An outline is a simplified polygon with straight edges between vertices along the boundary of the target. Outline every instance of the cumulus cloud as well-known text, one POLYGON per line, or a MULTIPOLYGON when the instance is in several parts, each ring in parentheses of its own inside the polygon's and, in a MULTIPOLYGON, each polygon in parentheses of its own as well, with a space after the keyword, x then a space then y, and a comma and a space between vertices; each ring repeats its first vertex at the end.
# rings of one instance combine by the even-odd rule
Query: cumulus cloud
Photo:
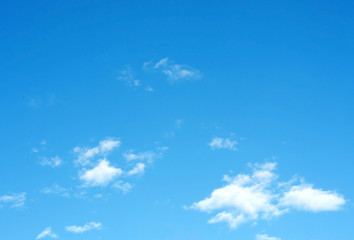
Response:
POLYGON ((52 232, 52 231, 51 227, 48 227, 44 229, 36 238, 37 239, 41 239, 47 237, 54 238, 58 238, 58 235, 52 232))
POLYGON ((279 238, 275 237, 271 237, 266 234, 257 234, 256 236, 256 240, 282 240, 279 238))
POLYGON ((114 138, 107 138, 101 141, 100 141, 99 145, 91 148, 85 147, 75 147, 74 149, 74 153, 78 154, 77 160, 76 158, 75 163, 85 166, 91 163, 90 160, 97 156, 101 156, 105 157, 108 154, 114 149, 119 147, 121 143, 118 139, 114 138))
POLYGON ((231 138, 226 138, 214 137, 208 145, 214 150, 215 149, 222 149, 237 150, 237 149, 236 145, 238 144, 237 141, 231 140, 229 139, 231 138))
POLYGON ((100 230, 102 228, 102 224, 99 222, 91 222, 81 226, 72 225, 74 226, 68 226, 65 228, 66 230, 67 231, 75 233, 82 233, 87 231, 96 230, 100 230))
POLYGON ((167 58, 164 58, 155 63, 151 62, 145 62, 143 68, 146 69, 153 69, 161 71, 161 72, 167 76, 168 80, 172 81, 170 82, 175 82, 183 80, 190 80, 197 79, 201 78, 202 74, 198 70, 193 68, 193 67, 186 65, 177 64, 167 58))
POLYGON ((83 181, 85 186, 106 186, 118 176, 122 174, 123 172, 120 168, 116 168, 110 165, 109 160, 108 162, 105 158, 99 162, 97 166, 92 169, 86 170, 80 175, 80 179, 83 181))
POLYGON ((300 210, 316 212, 325 211, 335 211, 339 210, 341 206, 345 204, 344 198, 335 192, 331 191, 326 191, 319 189, 314 189, 312 185, 302 184, 304 185, 292 186, 288 192, 285 192, 283 197, 280 200, 280 205, 294 208, 300 210))
POLYGON ((276 163, 267 163, 263 164, 254 164, 252 174, 239 174, 234 177, 225 175, 223 179, 227 183, 223 187, 213 190, 210 196, 198 202, 195 202, 190 208, 208 213, 217 212, 215 216, 210 219, 208 223, 227 222, 231 228, 235 228, 241 224, 247 222, 262 219, 271 219, 272 217, 279 216, 293 209, 316 212, 323 211, 330 211, 339 210, 345 203, 344 198, 338 194, 332 191, 325 191, 313 188, 313 186, 302 183, 296 185, 293 181, 285 185, 278 182, 278 177, 275 173, 276 163), (318 201, 318 205, 314 204, 318 201))
POLYGON ((15 208, 22 207, 24 205, 26 198, 26 193, 22 192, 24 193, 20 193, 8 195, 4 195, 0 196, 0 203, 6 204, 10 205, 11 208, 15 208))
POLYGON ((43 157, 41 162, 40 163, 41 165, 46 166, 46 165, 51 167, 54 168, 59 166, 62 165, 63 162, 61 158, 57 156, 51 158, 43 157))

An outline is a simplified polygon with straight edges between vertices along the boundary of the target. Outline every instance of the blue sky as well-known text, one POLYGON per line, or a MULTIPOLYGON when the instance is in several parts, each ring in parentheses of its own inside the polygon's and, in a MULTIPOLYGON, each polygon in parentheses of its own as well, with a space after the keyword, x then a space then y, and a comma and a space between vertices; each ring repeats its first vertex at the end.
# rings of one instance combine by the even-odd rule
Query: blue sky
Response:
POLYGON ((0 239, 32 239, 101 240, 122 239, 189 240, 235 239, 250 240, 317 240, 350 239, 354 235, 353 146, 354 139, 353 18, 354 3, 349 1, 94 1, 1 1, 0 6, 0 144, 0 239))

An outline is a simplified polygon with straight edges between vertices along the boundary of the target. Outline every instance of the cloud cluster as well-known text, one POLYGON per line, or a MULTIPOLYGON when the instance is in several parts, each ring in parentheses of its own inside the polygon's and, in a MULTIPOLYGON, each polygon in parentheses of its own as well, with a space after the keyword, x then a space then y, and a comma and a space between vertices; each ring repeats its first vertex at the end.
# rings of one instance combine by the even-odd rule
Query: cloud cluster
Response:
POLYGON ((132 187, 131 183, 121 180, 137 175, 143 175, 148 165, 152 163, 156 158, 161 157, 162 153, 166 148, 157 148, 156 152, 151 151, 139 152, 135 152, 134 150, 130 150, 123 153, 123 158, 125 161, 120 161, 120 167, 117 166, 117 162, 108 160, 108 156, 113 150, 118 148, 121 144, 121 141, 116 138, 104 138, 96 147, 74 147, 74 153, 78 156, 75 160, 76 165, 82 167, 79 173, 79 179, 83 182, 82 187, 103 187, 110 186, 120 190, 124 193, 127 193, 132 187))
POLYGON ((7 204, 9 204, 11 208, 15 208, 22 207, 24 205, 26 198, 26 193, 22 192, 24 193, 20 193, 8 195, 4 195, 0 196, 0 203, 7 204))
POLYGON ((90 160, 97 156, 105 157, 114 149, 119 147, 121 143, 119 139, 113 138, 105 138, 105 139, 99 142, 98 146, 92 147, 91 148, 87 147, 75 147, 73 151, 77 154, 77 158, 75 161, 75 163, 85 166, 91 164, 90 160))
POLYGON ((102 228, 102 224, 99 222, 91 222, 81 226, 74 225, 72 226, 68 226, 65 228, 66 230, 67 231, 75 233, 83 233, 87 231, 96 230, 100 230, 102 228))
POLYGON ((231 138, 226 138, 214 137, 208 145, 214 150, 215 149, 222 149, 237 150, 237 141, 233 140, 229 139, 231 138))
POLYGON ((284 214, 292 209, 315 212, 339 210, 345 203, 345 199, 340 195, 333 191, 326 191, 312 187, 314 186, 301 182, 299 183, 289 182, 285 184, 278 181, 278 177, 275 173, 276 163, 254 164, 252 174, 239 174, 234 177, 225 175, 223 180, 228 184, 220 188, 213 190, 210 196, 198 202, 195 202, 190 208, 208 213, 217 212, 215 216, 210 219, 208 223, 227 222, 231 228, 235 228, 241 224, 247 222, 262 219, 267 219, 284 214))

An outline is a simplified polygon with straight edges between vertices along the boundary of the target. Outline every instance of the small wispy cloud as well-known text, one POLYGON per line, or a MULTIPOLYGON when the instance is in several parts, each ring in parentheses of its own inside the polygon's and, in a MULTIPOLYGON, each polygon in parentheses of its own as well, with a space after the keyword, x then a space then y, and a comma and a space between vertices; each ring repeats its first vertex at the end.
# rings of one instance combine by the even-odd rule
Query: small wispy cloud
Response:
POLYGON ((123 180, 120 180, 118 181, 112 185, 112 187, 120 190, 125 194, 129 192, 132 188, 133 187, 130 183, 122 181, 123 180))
POLYGON ((49 194, 58 195, 65 197, 70 197, 69 191, 65 188, 58 185, 59 184, 55 184, 50 187, 43 188, 41 191, 41 193, 45 194, 49 194))
POLYGON ((16 193, 9 195, 4 195, 0 196, 0 205, 1 203, 10 205, 11 208, 16 208, 24 206, 24 205, 26 198, 26 193, 24 192, 20 193, 16 193))
POLYGON ((43 166, 49 166, 53 168, 58 167, 61 165, 62 165, 63 162, 61 158, 57 156, 49 158, 46 157, 43 157, 40 163, 43 166))
POLYGON ((124 157, 126 161, 132 161, 136 160, 143 161, 152 162, 158 155, 155 153, 151 151, 141 152, 135 153, 134 150, 129 150, 123 154, 123 158, 124 157))
POLYGON ((127 172, 127 175, 130 176, 139 174, 143 174, 145 170, 145 164, 143 163, 137 163, 134 167, 134 168, 127 172))
POLYGON ((102 229, 102 224, 99 222, 91 222, 82 226, 72 225, 74 226, 69 226, 65 227, 66 231, 72 232, 75 233, 82 233, 93 230, 98 230, 102 229))
POLYGON ((256 236, 256 240, 281 240, 280 238, 276 237, 271 237, 266 234, 257 234, 256 236))
POLYGON ((325 191, 321 189, 317 189, 310 185, 303 182, 297 183, 293 180, 285 183, 278 181, 278 177, 275 173, 276 163, 269 162, 264 164, 256 164, 254 165, 252 174, 239 174, 234 177, 226 175, 222 179, 228 183, 224 186, 213 190, 210 196, 198 202, 195 202, 190 208, 209 213, 215 211, 219 212, 215 216, 210 219, 209 223, 227 222, 231 228, 235 228, 243 223, 263 219, 271 219, 272 217, 279 216, 288 212, 293 209, 298 210, 315 212, 340 210, 346 201, 342 196, 333 191, 325 191))
POLYGON ((158 70, 162 73, 167 76, 168 80, 171 82, 177 82, 183 80, 193 80, 198 79, 202 77, 202 75, 199 70, 196 69, 190 66, 183 64, 177 64, 168 58, 167 57, 160 60, 155 63, 151 61, 143 63, 143 69, 148 70, 158 70))
POLYGON ((229 139, 231 138, 226 138, 214 137, 208 145, 214 150, 215 149, 226 149, 233 150, 233 151, 237 150, 237 146, 238 142, 234 140, 229 139))
POLYGON ((130 87, 137 87, 141 85, 140 80, 136 79, 131 67, 128 64, 123 70, 119 71, 119 75, 117 79, 123 81, 130 87))
POLYGON ((58 238, 58 235, 52 232, 52 231, 51 227, 48 227, 44 229, 36 238, 37 240, 40 239, 47 237, 52 238, 58 238))
POLYGON ((27 106, 35 110, 41 109, 41 108, 53 106, 56 102, 57 100, 55 95, 51 94, 46 94, 48 95, 37 97, 32 97, 27 100, 27 106))

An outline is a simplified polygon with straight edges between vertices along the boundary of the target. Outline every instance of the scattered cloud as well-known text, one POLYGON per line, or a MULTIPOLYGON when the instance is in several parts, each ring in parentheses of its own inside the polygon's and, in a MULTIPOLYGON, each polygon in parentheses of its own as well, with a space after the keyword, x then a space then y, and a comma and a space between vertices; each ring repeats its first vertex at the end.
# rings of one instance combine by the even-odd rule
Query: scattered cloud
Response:
POLYGON ((8 195, 4 195, 0 196, 0 205, 1 203, 10 205, 11 208, 16 208, 21 207, 24 205, 26 198, 26 193, 22 192, 24 193, 20 193, 8 195))
POLYGON ((129 171, 128 171, 127 175, 130 176, 138 174, 143 174, 145 170, 145 164, 143 163, 137 163, 133 169, 129 171))
POLYGON ((50 194, 59 195, 65 197, 70 197, 69 191, 65 188, 62 187, 57 184, 52 185, 54 186, 43 188, 41 191, 41 193, 46 194, 50 194))
POLYGON ((120 190, 125 194, 129 192, 133 186, 129 183, 128 182, 124 182, 120 180, 113 184, 113 187, 120 190))
POLYGON ((157 154, 151 151, 142 152, 136 153, 134 153, 134 150, 130 150, 123 154, 123 156, 126 161, 136 161, 134 160, 143 161, 152 162, 157 156, 157 154))
POLYGON ((266 234, 257 234, 256 236, 256 240, 282 240, 279 238, 275 237, 271 237, 266 234))
POLYGON ((149 92, 153 92, 155 90, 150 86, 148 86, 144 89, 149 92))
POLYGON ((126 66, 123 70, 119 71, 119 75, 117 79, 123 81, 130 87, 137 87, 141 85, 140 80, 138 80, 135 78, 135 74, 133 72, 131 67, 130 66, 126 66))
POLYGON ((104 159, 99 162, 97 166, 92 169, 86 170, 80 175, 80 179, 83 181, 85 186, 106 186, 118 176, 122 174, 123 172, 120 168, 116 168, 112 166, 110 166, 110 162, 105 159, 104 159))
POLYGON ((51 94, 46 94, 48 95, 37 97, 33 97, 28 99, 27 102, 27 106, 35 110, 41 109, 41 108, 45 107, 49 107, 54 105, 55 104, 57 100, 55 95, 51 94))
POLYGON ((58 238, 58 235, 52 232, 52 231, 51 227, 48 227, 44 229, 36 238, 37 239, 41 239, 47 237, 54 238, 58 238))
POLYGON ((172 82, 175 82, 183 80, 191 80, 198 79, 202 77, 202 74, 198 70, 193 68, 193 67, 186 65, 177 64, 167 58, 167 57, 162 59, 155 63, 151 61, 147 62, 144 63, 143 68, 143 69, 148 70, 158 70, 160 71, 167 76, 168 80, 172 82))
POLYGON ((91 148, 87 147, 78 147, 78 146, 74 148, 74 153, 78 154, 77 160, 76 158, 75 163, 85 166, 91 163, 90 160, 97 156, 105 157, 108 154, 114 149, 119 147, 121 143, 122 142, 118 139, 109 137, 99 142, 98 146, 92 147, 91 148))
POLYGON ((234 140, 230 140, 230 138, 226 138, 214 137, 208 145, 214 150, 215 149, 222 149, 237 150, 237 147, 236 147, 238 143, 234 140))
POLYGON ((285 184, 278 182, 278 175, 275 175, 276 163, 267 163, 263 164, 254 164, 252 174, 239 174, 234 177, 225 175, 223 179, 227 184, 220 188, 213 190, 210 196, 198 202, 196 202, 189 208, 209 213, 217 212, 215 216, 210 219, 208 223, 227 222, 231 228, 235 228, 241 224, 251 221, 256 221, 260 219, 271 219, 272 217, 279 216, 293 209, 316 212, 325 211, 332 211, 339 210, 345 203, 344 198, 333 191, 324 191, 320 189, 316 189, 311 185, 290 181, 285 184))
POLYGON ((61 158, 57 156, 49 158, 46 157, 43 157, 41 162, 39 163, 43 166, 49 166, 53 168, 58 167, 61 165, 62 165, 63 162, 61 158))
POLYGON ((72 232, 75 233, 83 233, 87 231, 95 230, 99 230, 102 229, 102 224, 99 222, 91 222, 81 226, 75 226, 77 225, 69 226, 65 227, 66 231, 72 232))

